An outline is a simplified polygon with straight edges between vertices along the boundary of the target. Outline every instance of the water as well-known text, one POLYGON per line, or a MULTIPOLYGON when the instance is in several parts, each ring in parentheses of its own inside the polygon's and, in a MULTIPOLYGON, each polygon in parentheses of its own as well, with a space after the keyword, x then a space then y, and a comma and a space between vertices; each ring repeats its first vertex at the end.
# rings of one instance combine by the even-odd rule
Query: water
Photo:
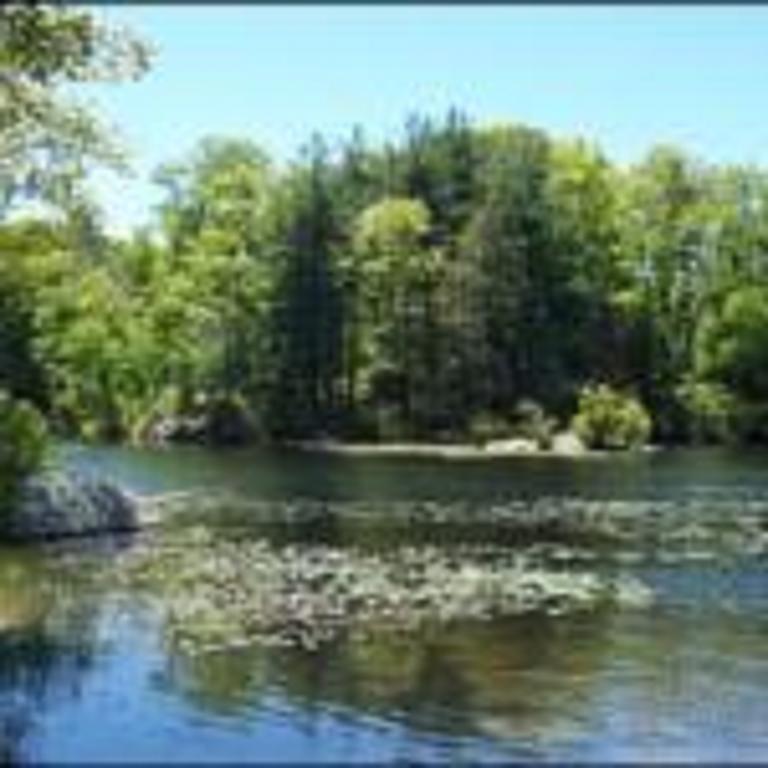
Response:
MULTIPOLYGON (((41 761, 354 761, 663 760, 768 760, 768 581, 765 554, 698 559, 652 555, 610 562, 607 567, 629 572, 654 589, 654 606, 554 617, 535 615, 473 621, 403 633, 379 629, 364 636, 344 634, 314 650, 258 644, 218 653, 190 654, 173 645, 158 614, 133 594, 117 588, 108 576, 117 557, 136 544, 122 540, 0 550, 0 760, 41 761)), ((710 451, 575 461, 548 459, 443 462, 419 459, 325 457, 248 451, 213 452, 190 448, 156 451, 65 446, 64 459, 81 470, 106 474, 143 493, 202 487, 223 490, 262 504, 261 510, 312 502, 334 513, 334 525, 264 526, 254 519, 250 536, 293 537, 306 541, 317 535, 337 546, 398 546, 419 541, 440 542, 439 526, 413 524, 397 512, 428 501, 432 510, 457 509, 471 521, 451 528, 450 542, 483 528, 482 540, 505 543, 504 525, 485 514, 495 506, 543 499, 564 505, 612 500, 641 515, 652 502, 685 509, 702 519, 741 514, 739 503, 759 505, 768 499, 768 456, 710 451), (364 505, 364 525, 353 513, 364 505)), ((206 523, 215 531, 219 523, 213 515, 206 523)))

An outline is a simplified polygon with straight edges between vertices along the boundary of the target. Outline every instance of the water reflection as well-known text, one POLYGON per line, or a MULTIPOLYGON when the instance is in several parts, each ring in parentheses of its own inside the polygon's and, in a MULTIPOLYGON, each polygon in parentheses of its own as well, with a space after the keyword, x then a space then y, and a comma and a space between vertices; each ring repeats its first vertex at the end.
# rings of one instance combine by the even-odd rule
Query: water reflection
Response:
POLYGON ((154 682, 164 690, 173 691, 194 705, 217 716, 242 717, 276 692, 307 712, 333 710, 398 721, 414 729, 461 738, 482 736, 516 741, 557 740, 585 717, 610 640, 609 619, 605 617, 551 621, 541 618, 426 629, 416 634, 378 630, 361 635, 352 634, 309 652, 299 648, 255 647, 241 651, 190 656, 174 651, 165 670, 154 682))
POLYGON ((96 623, 92 604, 63 581, 43 552, 14 548, 0 550, 0 763, 19 763, 23 743, 34 730, 39 714, 49 706, 60 706, 62 702, 82 695, 84 678, 92 667, 96 623))
POLYGON ((60 446, 61 458, 80 471, 112 477, 138 491, 147 493, 186 488, 222 489, 260 499, 288 499, 298 497, 331 500, 368 499, 395 500, 441 500, 474 499, 488 504, 499 498, 582 497, 590 499, 691 498, 729 497, 744 491, 767 493, 765 482, 768 457, 765 452, 731 452, 720 449, 665 451, 658 454, 630 454, 604 458, 573 459, 524 457, 462 461, 442 461, 421 457, 345 457, 249 449, 210 450, 189 446, 149 449, 122 447, 93 447, 70 443, 60 446))
MULTIPOLYGON (((114 563, 111 550, 56 552, 18 549, 0 552, 0 761, 141 759, 157 762, 188 759, 380 760, 384 758, 462 760, 541 757, 558 760, 764 760, 768 750, 768 648, 768 581, 764 557, 729 562, 617 563, 651 586, 659 601, 651 611, 606 610, 583 616, 534 617, 424 627, 420 632, 397 632, 380 628, 344 634, 314 650, 263 645, 191 656, 165 638, 162 621, 130 595, 120 595, 107 577, 114 563), (125 609, 125 622, 115 622, 115 604, 125 609), (440 750, 419 751, 425 743, 440 745, 440 750)), ((111 450, 80 455, 96 469, 128 481, 137 490, 161 490, 203 485, 245 492, 253 499, 375 499, 382 514, 374 521, 339 515, 337 507, 325 505, 327 519, 262 527, 276 543, 307 539, 366 549, 437 540, 431 526, 392 525, 386 518, 387 500, 463 499, 486 506, 500 499, 540 494, 602 498, 729 498, 738 489, 765 495, 765 457, 684 456, 562 466, 557 463, 458 465, 395 461, 380 462, 202 451, 138 452, 111 450)), ((442 528, 439 539, 499 543, 498 528, 468 524, 442 528)))

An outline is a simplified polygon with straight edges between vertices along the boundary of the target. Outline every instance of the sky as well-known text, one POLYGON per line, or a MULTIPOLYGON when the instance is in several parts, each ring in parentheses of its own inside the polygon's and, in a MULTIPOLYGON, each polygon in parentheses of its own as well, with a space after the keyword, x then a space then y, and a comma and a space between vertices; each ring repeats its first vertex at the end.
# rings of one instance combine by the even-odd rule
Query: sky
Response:
POLYGON ((712 162, 768 163, 768 125, 765 90, 768 79, 768 7, 710 6, 259 6, 112 6, 94 9, 104 20, 128 25, 158 49, 153 69, 141 82, 91 88, 87 94, 108 121, 117 126, 132 157, 135 176, 129 179, 101 176, 94 182, 111 230, 119 233, 146 222, 160 194, 148 177, 159 164, 181 158, 205 135, 249 137, 282 161, 290 159, 313 131, 340 138, 358 123, 373 141, 399 135, 406 116, 415 111, 439 116, 456 105, 478 124, 520 122, 539 127, 557 137, 582 136, 597 142, 617 163, 637 160, 655 143, 675 143, 712 162))

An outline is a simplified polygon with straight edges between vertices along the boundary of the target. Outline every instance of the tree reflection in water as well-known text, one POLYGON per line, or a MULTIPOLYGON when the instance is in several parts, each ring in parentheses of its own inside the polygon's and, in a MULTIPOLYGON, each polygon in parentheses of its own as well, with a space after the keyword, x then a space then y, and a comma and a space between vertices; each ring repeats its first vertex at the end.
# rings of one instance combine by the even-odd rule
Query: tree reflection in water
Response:
POLYGON ((34 730, 37 718, 47 707, 69 697, 81 697, 83 679, 92 666, 94 647, 94 604, 75 592, 75 584, 67 580, 51 558, 42 551, 22 548, 0 549, 0 764, 14 764, 22 761, 25 742, 34 730))
POLYGON ((482 623, 426 627, 417 632, 398 632, 381 629, 348 634, 311 652, 294 647, 257 646, 235 652, 189 655, 169 650, 168 667, 155 683, 166 690, 173 691, 195 706, 218 716, 242 717, 276 693, 302 710, 306 717, 330 710, 397 721, 408 727, 452 737, 487 737, 520 741, 550 741, 571 735, 569 725, 580 720, 589 707, 590 693, 610 640, 608 615, 592 615, 588 617, 529 617, 482 623))
POLYGON ((413 732, 451 739, 488 739, 514 750, 529 750, 531 755, 580 756, 590 760, 637 756, 639 745, 686 759, 729 753, 729 743, 765 749, 764 723, 768 713, 763 695, 768 676, 764 639, 768 626, 749 612, 732 611, 712 603, 705 610, 666 606, 650 612, 609 612, 557 617, 519 617, 482 623, 427 627, 412 633, 378 630, 362 634, 350 633, 311 652, 294 647, 257 646, 235 652, 188 655, 169 649, 166 668, 155 683, 201 711, 243 722, 277 706, 291 707, 294 725, 310 729, 330 712, 360 722, 366 718, 400 724, 413 732))

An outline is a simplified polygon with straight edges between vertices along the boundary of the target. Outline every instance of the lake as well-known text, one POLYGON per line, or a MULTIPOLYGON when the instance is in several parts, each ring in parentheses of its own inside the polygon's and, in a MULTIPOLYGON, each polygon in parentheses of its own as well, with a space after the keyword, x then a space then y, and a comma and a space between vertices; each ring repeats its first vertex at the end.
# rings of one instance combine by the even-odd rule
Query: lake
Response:
POLYGON ((144 600, 108 577, 116 559, 135 545, 129 538, 0 549, 0 758, 19 763, 38 761, 303 761, 365 761, 656 760, 763 761, 768 758, 768 555, 768 455, 708 450, 572 460, 549 458, 447 461, 425 459, 340 457, 257 450, 215 451, 189 447, 149 450, 71 445, 61 447, 61 461, 83 472, 107 476, 142 494, 194 489, 227 493, 247 502, 235 517, 209 512, 195 523, 222 537, 235 522, 240 534, 282 545, 318 541, 343 549, 387 550, 416 545, 448 547, 466 542, 512 548, 522 545, 512 522, 520 509, 554 510, 560 516, 617 515, 621 545, 579 543, 580 567, 632 575, 652 590, 653 604, 562 615, 531 614, 425 625, 409 631, 341 635, 312 648, 255 643, 224 651, 188 653, 171 642, 161 616, 144 600), (277 514, 290 507, 290 521, 277 514))

